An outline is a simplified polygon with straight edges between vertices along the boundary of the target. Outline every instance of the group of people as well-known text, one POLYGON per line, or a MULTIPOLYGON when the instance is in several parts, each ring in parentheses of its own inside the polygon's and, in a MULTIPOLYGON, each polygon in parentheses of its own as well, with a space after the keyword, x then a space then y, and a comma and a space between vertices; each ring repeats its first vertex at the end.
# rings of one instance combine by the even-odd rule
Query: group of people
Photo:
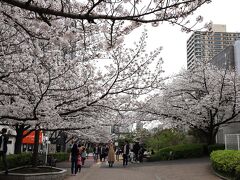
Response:
MULTIPOLYGON (((115 161, 115 156, 118 162, 119 160, 119 155, 122 155, 123 161, 123 167, 127 166, 129 161, 131 162, 135 161, 136 162, 142 162, 143 160, 143 155, 145 150, 137 141, 130 150, 130 148, 129 142, 126 140, 122 148, 118 147, 114 148, 114 146, 112 142, 110 142, 106 145, 103 144, 99 145, 97 143, 93 149, 93 157, 96 163, 97 162, 99 158, 100 162, 105 162, 107 157, 107 162, 109 167, 113 167, 113 165, 115 161)), ((86 158, 86 148, 82 146, 77 146, 77 144, 73 144, 71 151, 71 171, 73 175, 77 174, 78 171, 81 171, 81 168, 84 164, 84 162, 86 158)))
POLYGON ((143 160, 145 149, 142 145, 139 144, 139 142, 135 142, 135 143, 131 149, 130 146, 128 142, 129 141, 125 141, 125 143, 123 147, 122 153, 123 159, 123 166, 127 166, 128 164, 128 162, 143 162, 143 160))
POLYGON ((100 145, 99 147, 97 144, 94 148, 93 152, 94 156, 94 160, 97 161, 99 156, 100 162, 105 161, 106 156, 108 160, 109 167, 112 167, 114 163, 115 159, 115 154, 116 156, 116 160, 119 161, 119 156, 122 155, 123 159, 123 166, 125 167, 127 166, 129 161, 131 162, 135 161, 136 162, 142 162, 145 149, 137 141, 134 145, 132 149, 130 149, 130 146, 127 139, 122 147, 123 148, 118 147, 114 148, 113 144, 111 143, 108 145, 100 145))
POLYGON ((71 171, 72 175, 76 175, 78 173, 76 172, 81 172, 82 165, 83 166, 84 166, 86 158, 87 158, 86 148, 83 146, 79 145, 78 146, 75 142, 72 146, 70 155, 69 159, 71 162, 71 171))
POLYGON ((94 160, 97 161, 98 159, 99 158, 101 162, 104 161, 105 163, 106 157, 108 162, 109 167, 113 167, 113 165, 115 161, 115 155, 114 146, 112 142, 108 142, 110 143, 107 145, 99 145, 101 146, 96 145, 93 150, 94 160))
POLYGON ((105 163, 105 160, 108 155, 109 148, 108 145, 107 145, 101 144, 103 145, 96 145, 93 149, 94 160, 97 161, 99 158, 101 162, 104 161, 105 163))
POLYGON ((139 162, 143 162, 143 160, 145 149, 142 145, 139 144, 139 142, 135 142, 134 146, 133 144, 133 149, 131 150, 130 157, 131 161, 139 162))

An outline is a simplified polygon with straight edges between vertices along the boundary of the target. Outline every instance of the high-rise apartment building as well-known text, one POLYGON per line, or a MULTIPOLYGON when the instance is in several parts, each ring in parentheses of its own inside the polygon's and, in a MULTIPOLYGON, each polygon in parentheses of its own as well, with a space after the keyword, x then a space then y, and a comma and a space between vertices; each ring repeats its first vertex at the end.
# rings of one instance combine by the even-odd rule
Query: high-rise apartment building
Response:
MULTIPOLYGON (((228 69, 234 71, 236 71, 239 75, 240 73, 240 40, 238 40, 234 42, 234 44, 229 46, 223 50, 218 54, 212 58, 209 62, 213 65, 221 69, 228 69)), ((226 147, 229 149, 238 149, 237 138, 237 136, 232 136, 234 134, 239 134, 240 132, 240 123, 233 123, 235 124, 230 124, 220 127, 216 136, 216 143, 220 144, 224 144, 226 140, 226 137, 229 137, 227 141, 228 141, 228 145, 226 147), (229 136, 225 136, 227 133, 228 135, 229 136), (231 134, 231 136, 230 136, 229 134, 231 134)))
POLYGON ((226 69, 235 70, 239 75, 240 73, 240 40, 238 40, 234 42, 234 44, 229 46, 223 50, 218 54, 212 58, 209 62, 215 66, 219 68, 226 69))
POLYGON ((240 33, 234 32, 226 32, 226 25, 220 25, 215 24, 214 26, 213 24, 212 32, 201 31, 197 31, 193 33, 187 42, 187 68, 191 70, 192 69, 193 69, 198 61, 203 61, 207 62, 211 60, 213 57, 219 53, 228 46, 233 45, 234 42, 238 39, 240 39, 240 33))

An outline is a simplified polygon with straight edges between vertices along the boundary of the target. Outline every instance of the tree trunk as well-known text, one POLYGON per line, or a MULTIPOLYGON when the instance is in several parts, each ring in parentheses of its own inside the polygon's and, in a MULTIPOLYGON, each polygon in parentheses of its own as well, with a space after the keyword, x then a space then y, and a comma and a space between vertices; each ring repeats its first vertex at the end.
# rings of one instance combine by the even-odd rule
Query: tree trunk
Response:
POLYGON ((218 129, 211 129, 208 134, 207 140, 209 141, 207 141, 208 145, 212 145, 216 143, 216 135, 218 131, 218 129))
POLYGON ((62 133, 61 138, 62 139, 61 146, 61 150, 62 152, 66 152, 66 144, 68 143, 65 143, 67 139, 67 135, 64 133, 62 133))
POLYGON ((18 123, 15 127, 16 127, 16 140, 15 145, 14 154, 20 154, 22 149, 22 142, 24 129, 24 125, 22 124, 19 125, 18 123))
POLYGON ((39 140, 39 133, 40 131, 38 127, 36 127, 35 130, 34 145, 32 157, 32 166, 35 167, 38 165, 38 154, 39 140))
POLYGON ((32 131, 30 131, 25 134, 24 135, 24 131, 28 130, 31 126, 29 125, 20 124, 16 124, 15 126, 16 130, 15 128, 16 132, 16 139, 14 153, 16 154, 20 154, 22 151, 22 141, 25 136, 30 135, 28 134, 32 131))
POLYGON ((210 134, 209 133, 208 141, 208 145, 212 145, 215 144, 215 137, 214 137, 210 134))

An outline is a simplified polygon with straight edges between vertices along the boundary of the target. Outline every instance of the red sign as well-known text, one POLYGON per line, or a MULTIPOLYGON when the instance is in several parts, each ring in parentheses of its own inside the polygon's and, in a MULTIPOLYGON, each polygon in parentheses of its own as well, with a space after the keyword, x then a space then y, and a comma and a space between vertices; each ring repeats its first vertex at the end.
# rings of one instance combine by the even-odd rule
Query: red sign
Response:
MULTIPOLYGON (((25 144, 34 144, 35 132, 36 131, 33 131, 25 137, 23 138, 22 143, 25 144)), ((41 130, 39 133, 39 144, 42 144, 42 140, 43 134, 41 130)), ((24 135, 28 133, 30 131, 24 131, 23 134, 24 135)))

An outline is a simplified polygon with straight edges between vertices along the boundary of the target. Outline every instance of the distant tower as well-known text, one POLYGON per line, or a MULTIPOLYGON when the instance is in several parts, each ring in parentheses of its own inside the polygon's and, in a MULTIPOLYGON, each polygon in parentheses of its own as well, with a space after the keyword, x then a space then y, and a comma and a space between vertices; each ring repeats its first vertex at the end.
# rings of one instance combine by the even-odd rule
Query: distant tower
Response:
POLYGON ((212 30, 212 32, 201 31, 197 31, 193 33, 190 37, 187 42, 187 69, 191 70, 192 69, 193 69, 198 61, 203 61, 207 62, 211 60, 213 57, 219 53, 228 46, 233 45, 236 40, 240 38, 240 33, 232 32, 226 32, 226 25, 214 24, 212 30))

